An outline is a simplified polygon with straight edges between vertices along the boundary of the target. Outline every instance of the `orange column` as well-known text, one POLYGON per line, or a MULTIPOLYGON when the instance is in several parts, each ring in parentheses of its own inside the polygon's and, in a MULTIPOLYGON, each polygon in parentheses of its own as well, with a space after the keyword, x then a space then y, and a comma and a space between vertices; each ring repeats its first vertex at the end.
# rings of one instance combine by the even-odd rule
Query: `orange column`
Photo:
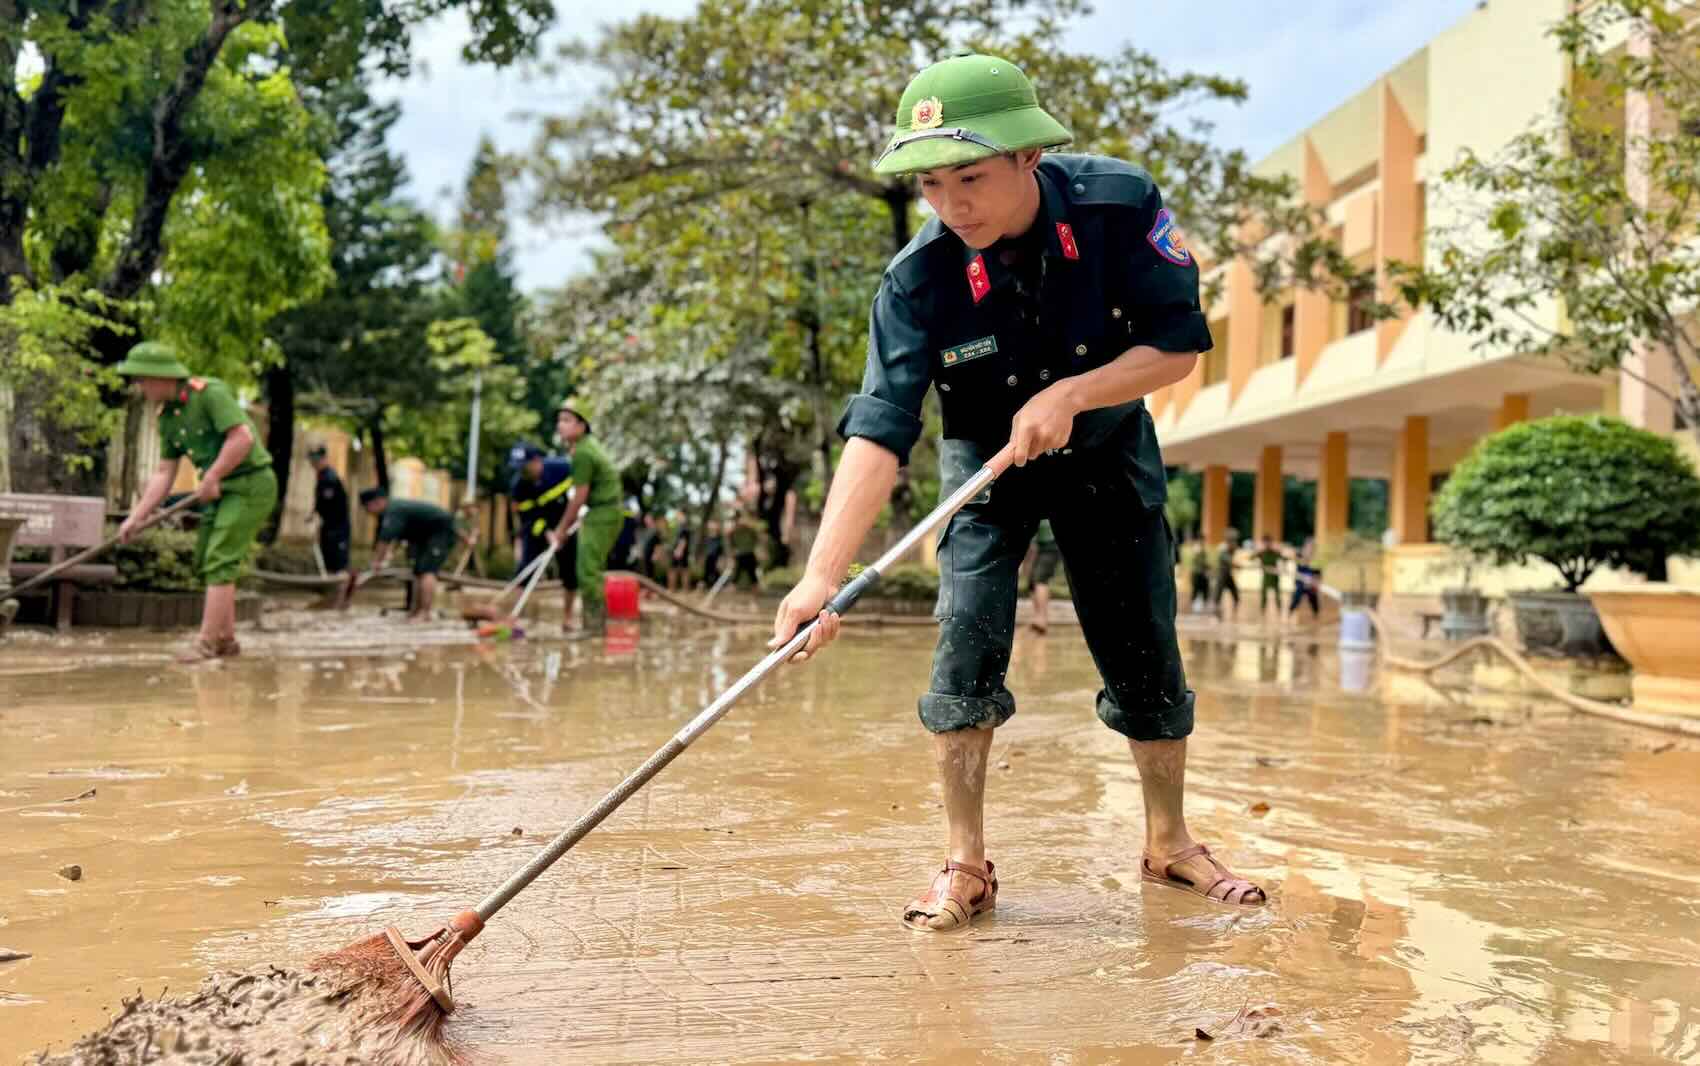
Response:
POLYGON ((1208 465, 1204 471, 1201 528, 1206 543, 1215 544, 1222 542, 1227 527, 1229 506, 1229 469, 1222 465, 1208 465))
MULTIPOLYGON (((1397 296, 1387 270, 1389 259, 1414 264, 1418 251, 1419 190, 1416 179, 1416 159, 1418 152, 1418 136, 1389 84, 1384 81, 1381 90, 1380 203, 1376 260, 1379 300, 1391 303, 1397 296)), ((1384 361, 1402 333, 1409 315, 1377 323, 1377 360, 1384 361)))
POLYGON ((1503 395, 1501 407, 1497 415, 1495 428, 1498 430, 1528 419, 1529 415, 1529 395, 1525 393, 1508 393, 1503 395))
POLYGON ((1347 435, 1342 432, 1331 432, 1326 437, 1321 451, 1317 481, 1315 535, 1319 544, 1327 544, 1342 539, 1348 528, 1349 485, 1347 463, 1347 435))
POLYGON ((1396 440, 1393 480, 1390 486, 1392 523, 1400 544, 1425 543, 1428 539, 1427 527, 1429 490, 1428 421, 1427 416, 1408 416, 1396 440))
POLYGON ((1260 540, 1266 535, 1279 542, 1282 538, 1283 512, 1282 448, 1278 446, 1267 446, 1262 449, 1257 470, 1254 500, 1254 522, 1253 535, 1260 540))
POLYGON ((1228 326, 1227 331, 1229 399, 1230 406, 1234 403, 1257 367, 1262 314, 1262 307, 1252 269, 1244 259, 1237 259, 1229 266, 1227 277, 1228 326))
MULTIPOLYGON (((1315 364, 1328 341, 1331 315, 1331 302, 1326 289, 1311 289, 1299 286, 1295 294, 1295 345, 1296 379, 1301 385, 1315 364)), ((1318 209, 1324 208, 1332 196, 1332 185, 1324 167, 1308 136, 1304 142, 1305 162, 1303 193, 1307 203, 1318 209)))

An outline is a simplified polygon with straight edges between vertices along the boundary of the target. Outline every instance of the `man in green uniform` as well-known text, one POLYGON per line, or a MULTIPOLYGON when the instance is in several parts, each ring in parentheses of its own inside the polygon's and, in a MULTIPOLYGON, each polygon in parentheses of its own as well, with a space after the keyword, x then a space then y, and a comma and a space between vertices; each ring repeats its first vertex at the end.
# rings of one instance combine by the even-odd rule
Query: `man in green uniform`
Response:
POLYGON ((570 448, 576 485, 564 514, 550 536, 553 543, 563 544, 574 522, 583 514, 578 534, 576 570, 584 610, 580 628, 568 631, 569 638, 600 635, 606 629, 606 602, 604 582, 608 554, 620 532, 624 517, 620 508, 620 476, 597 440, 591 434, 591 424, 576 401, 568 401, 558 410, 557 431, 570 448))
POLYGON ((256 428, 227 386, 217 379, 192 377, 171 346, 156 341, 134 345, 117 372, 135 379, 136 389, 149 402, 158 404, 161 459, 130 516, 119 528, 120 540, 130 542, 145 519, 163 501, 177 477, 180 460, 186 456, 201 474, 196 495, 202 502, 195 557, 196 570, 207 587, 201 629, 193 646, 179 657, 179 662, 198 662, 241 654, 235 634, 235 584, 255 537, 277 503, 277 484, 267 449, 259 442, 256 428))
POLYGON ((1259 601, 1259 616, 1267 615, 1267 602, 1273 601, 1279 622, 1282 608, 1280 593, 1280 568, 1284 557, 1282 552, 1276 548, 1272 537, 1265 535, 1262 539, 1261 547, 1256 556, 1260 568, 1261 578, 1259 601))
POLYGON ((1030 579, 1031 583, 1034 614, 1031 627, 1041 635, 1048 633, 1050 592, 1049 583, 1053 578, 1061 561, 1061 557, 1050 523, 1047 518, 1039 523, 1034 541, 1034 557, 1030 579))
POLYGON ((895 134, 874 167, 882 175, 916 174, 934 216, 887 268, 873 303, 865 379, 838 426, 846 442, 804 576, 775 613, 774 648, 809 620, 820 620, 799 657, 806 658, 838 634, 839 620, 823 609, 878 515, 921 431, 926 390, 937 388, 942 416, 941 495, 953 491, 1008 442, 1017 465, 954 516, 938 544, 940 637, 919 717, 933 737, 944 786, 949 860, 902 916, 916 930, 956 929, 994 905, 998 885, 982 834, 985 773, 994 730, 1015 712, 1015 699, 1004 684, 1012 646, 1019 565, 1041 519, 1049 518, 1073 588, 1082 631, 1105 684, 1096 701, 1100 720, 1128 738, 1140 775, 1146 821, 1142 870, 1146 879, 1230 904, 1261 905, 1264 892, 1233 874, 1189 833, 1183 814, 1184 756, 1195 713, 1174 630, 1176 605, 1163 464, 1143 396, 1187 376, 1211 341, 1198 299, 1198 269, 1149 175, 1137 166, 1104 157, 1040 154, 1071 139, 1067 131, 1040 107, 1027 77, 1005 59, 974 54, 934 64, 911 81, 899 105, 895 134))
POLYGON ((389 498, 387 490, 381 487, 364 490, 360 495, 361 505, 368 513, 380 518, 376 538, 378 546, 368 569, 376 573, 386 565, 398 542, 406 542, 417 583, 417 597, 409 617, 412 622, 430 619, 437 583, 436 576, 459 540, 472 543, 471 535, 458 530, 455 518, 449 511, 424 501, 389 498))

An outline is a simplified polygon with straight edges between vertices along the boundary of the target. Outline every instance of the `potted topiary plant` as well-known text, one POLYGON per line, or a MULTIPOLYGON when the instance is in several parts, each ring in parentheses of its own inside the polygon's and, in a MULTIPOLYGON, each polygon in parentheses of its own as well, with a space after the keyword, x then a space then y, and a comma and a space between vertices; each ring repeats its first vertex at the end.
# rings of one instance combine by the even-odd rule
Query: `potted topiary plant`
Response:
POLYGON ((1611 650, 1592 604, 1577 591, 1602 566, 1644 572, 1661 570, 1665 556, 1700 551, 1700 478, 1668 439, 1605 416, 1556 416, 1515 425, 1482 440, 1458 466, 1434 498, 1432 511, 1437 539, 1499 565, 1520 564, 1533 557, 1550 563, 1563 579, 1560 590, 1511 593, 1520 638, 1531 652, 1580 656, 1606 655, 1611 650))
POLYGON ((1489 632, 1487 597, 1472 583, 1476 559, 1467 552, 1458 552, 1447 564, 1447 571, 1462 571, 1462 584, 1441 589, 1442 612, 1441 627, 1443 635, 1450 640, 1463 640, 1485 635, 1489 632))

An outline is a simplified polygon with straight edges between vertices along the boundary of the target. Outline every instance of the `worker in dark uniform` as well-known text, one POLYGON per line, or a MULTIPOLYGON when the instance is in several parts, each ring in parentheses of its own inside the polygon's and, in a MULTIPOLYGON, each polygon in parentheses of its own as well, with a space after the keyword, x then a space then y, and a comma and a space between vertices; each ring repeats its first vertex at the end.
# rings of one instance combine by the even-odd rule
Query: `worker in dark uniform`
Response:
POLYGON ((1190 834, 1183 815, 1184 767, 1195 710, 1175 636, 1176 603, 1164 468, 1143 396, 1189 375, 1211 342, 1198 297, 1198 269, 1149 173, 1106 157, 1041 155, 1071 135, 1042 109, 1022 71, 998 57, 970 54, 922 70, 902 95, 895 134, 874 167, 883 176, 915 173, 934 216, 889 265, 874 299, 865 380, 838 425, 845 444, 804 575, 775 612, 774 648, 809 620, 820 620, 798 657, 807 658, 839 633, 839 620, 824 609, 885 503, 922 430, 922 400, 936 386, 942 415, 941 498, 961 485, 1007 443, 1017 465, 955 515, 938 543, 940 633, 928 690, 918 701, 921 723, 934 734, 950 840, 948 860, 902 918, 918 931, 959 928, 994 905, 999 886, 982 835, 985 773, 994 730, 1016 712, 1015 698, 1004 685, 1014 633, 1019 567, 1041 519, 1049 519, 1074 589, 1074 607, 1104 684, 1095 704, 1101 721, 1128 738, 1140 777, 1146 820, 1141 867, 1145 879, 1239 906, 1262 904, 1263 890, 1232 873, 1190 834))
POLYGON ((345 485, 329 461, 327 448, 320 443, 309 449, 307 456, 316 472, 314 496, 314 513, 318 522, 317 538, 324 567, 329 575, 343 575, 349 564, 352 531, 349 500, 345 485))
POLYGON ((442 507, 424 501, 404 499, 391 500, 386 489, 379 487, 361 491, 360 502, 365 511, 380 519, 376 536, 377 546, 369 567, 374 574, 386 565, 398 542, 406 542, 419 592, 409 616, 410 621, 430 620, 437 583, 437 575, 459 540, 471 545, 474 539, 471 533, 458 525, 455 516, 442 507))
MULTIPOLYGON (((514 475, 509 490, 514 529, 520 545, 517 561, 521 570, 549 548, 548 533, 556 527, 566 510, 574 484, 572 462, 567 458, 546 456, 540 447, 522 441, 510 450, 509 465, 514 475)), ((573 532, 554 563, 561 576, 564 593, 563 625, 570 625, 578 583, 576 563, 577 535, 573 532)))

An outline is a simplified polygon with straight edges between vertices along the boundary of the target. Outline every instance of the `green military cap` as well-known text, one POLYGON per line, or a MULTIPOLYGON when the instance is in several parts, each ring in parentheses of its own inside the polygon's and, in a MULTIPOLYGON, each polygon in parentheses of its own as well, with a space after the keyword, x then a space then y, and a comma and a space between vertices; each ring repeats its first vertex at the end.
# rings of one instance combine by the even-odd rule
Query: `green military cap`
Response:
POLYGON ((873 167, 878 174, 892 176, 969 163, 990 156, 1031 148, 1054 148, 1071 142, 1072 134, 1039 106, 1033 86, 1021 70, 1007 60, 986 55, 973 54, 946 59, 919 72, 903 93, 895 119, 895 133, 873 167))
POLYGON ((117 373, 128 376, 179 379, 189 378, 191 374, 179 359, 176 350, 171 345, 155 341, 146 341, 137 344, 130 349, 125 360, 116 367, 117 373))

